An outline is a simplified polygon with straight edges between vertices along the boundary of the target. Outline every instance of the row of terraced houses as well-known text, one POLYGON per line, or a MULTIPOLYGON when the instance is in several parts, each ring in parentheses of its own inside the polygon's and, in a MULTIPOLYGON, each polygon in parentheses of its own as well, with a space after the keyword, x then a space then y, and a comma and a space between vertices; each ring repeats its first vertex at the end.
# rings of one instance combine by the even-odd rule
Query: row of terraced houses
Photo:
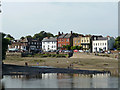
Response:
POLYGON ((99 52, 101 50, 105 51, 112 50, 113 48, 114 42, 115 44, 115 40, 114 38, 109 36, 105 37, 104 37, 101 35, 75 35, 72 31, 69 33, 62 33, 64 32, 60 33, 59 31, 57 37, 46 37, 41 41, 40 41, 36 39, 26 39, 22 41, 19 40, 19 46, 18 43, 17 42, 13 42, 12 45, 9 46, 9 48, 17 48, 19 47, 19 49, 32 50, 37 49, 45 51, 54 50, 63 50, 66 48, 63 48, 63 45, 77 46, 81 46, 83 51, 89 50, 91 52, 99 52))

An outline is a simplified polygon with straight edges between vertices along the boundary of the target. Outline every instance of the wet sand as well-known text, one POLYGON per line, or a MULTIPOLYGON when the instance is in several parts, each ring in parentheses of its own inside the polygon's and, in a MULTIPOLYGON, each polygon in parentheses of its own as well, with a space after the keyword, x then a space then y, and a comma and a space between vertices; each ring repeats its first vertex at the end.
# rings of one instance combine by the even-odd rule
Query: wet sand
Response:
POLYGON ((16 65, 25 66, 25 62, 29 63, 28 64, 28 66, 50 66, 58 68, 66 68, 70 67, 71 63, 72 64, 72 68, 74 69, 83 70, 101 71, 109 71, 113 74, 111 75, 118 75, 118 60, 116 58, 110 57, 106 57, 96 56, 93 54, 91 55, 87 54, 83 54, 77 53, 72 56, 74 57, 68 58, 48 58, 32 57, 28 57, 12 56, 7 56, 6 60, 4 60, 4 63, 7 64, 16 65))
POLYGON ((69 69, 65 68, 43 68, 45 67, 41 68, 36 67, 24 66, 12 65, 8 64, 4 64, 1 66, 3 66, 2 70, 3 68, 2 74, 5 75, 36 75, 42 73, 72 73, 87 74, 92 74, 105 73, 109 73, 111 72, 101 71, 97 71, 91 70, 93 71, 89 70, 80 70, 68 68, 69 69))

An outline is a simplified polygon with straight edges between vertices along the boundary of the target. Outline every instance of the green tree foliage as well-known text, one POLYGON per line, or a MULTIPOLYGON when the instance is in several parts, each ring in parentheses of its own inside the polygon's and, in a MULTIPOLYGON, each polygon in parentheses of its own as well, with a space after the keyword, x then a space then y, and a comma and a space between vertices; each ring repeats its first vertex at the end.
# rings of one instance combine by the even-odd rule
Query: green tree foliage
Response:
POLYGON ((10 40, 14 40, 14 37, 9 34, 5 35, 6 37, 6 39, 10 40))
POLYGON ((71 46, 69 45, 63 45, 63 48, 67 50, 71 50, 71 46))
POLYGON ((7 48, 8 50, 8 44, 10 44, 10 40, 6 38, 5 39, 6 34, 2 33, 2 60, 5 59, 7 48))
POLYGON ((72 46, 71 49, 74 50, 81 50, 82 48, 82 46, 72 46))
POLYGON ((83 34, 74 33, 72 34, 76 37, 79 36, 83 36, 83 34))
POLYGON ((114 48, 117 48, 115 49, 120 50, 120 36, 118 36, 115 40, 114 48))
POLYGON ((51 33, 43 31, 41 31, 41 32, 34 35, 33 38, 36 38, 40 40, 41 41, 44 39, 42 38, 49 37, 53 37, 55 36, 51 33))
POLYGON ((20 39, 22 39, 22 40, 26 38, 22 36, 20 39))
POLYGON ((30 35, 26 36, 26 38, 33 38, 31 37, 33 36, 30 35))

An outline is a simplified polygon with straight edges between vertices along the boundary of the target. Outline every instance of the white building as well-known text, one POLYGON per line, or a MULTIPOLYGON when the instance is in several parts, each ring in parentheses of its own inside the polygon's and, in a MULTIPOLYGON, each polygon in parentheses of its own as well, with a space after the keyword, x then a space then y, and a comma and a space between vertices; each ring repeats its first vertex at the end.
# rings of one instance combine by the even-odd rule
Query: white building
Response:
POLYGON ((92 48, 93 50, 91 51, 95 52, 106 51, 113 49, 114 43, 115 43, 115 39, 112 37, 101 37, 97 38, 95 41, 95 38, 92 42, 92 48))
POLYGON ((53 50, 57 50, 57 38, 49 37, 51 38, 44 38, 42 41, 42 50, 45 51, 53 50))

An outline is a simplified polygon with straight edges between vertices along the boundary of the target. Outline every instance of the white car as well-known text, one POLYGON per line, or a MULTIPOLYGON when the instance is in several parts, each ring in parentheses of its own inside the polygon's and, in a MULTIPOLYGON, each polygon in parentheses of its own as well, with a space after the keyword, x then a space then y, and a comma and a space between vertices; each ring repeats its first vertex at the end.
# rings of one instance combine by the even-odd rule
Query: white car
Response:
POLYGON ((79 52, 83 52, 83 50, 79 50, 79 52))

